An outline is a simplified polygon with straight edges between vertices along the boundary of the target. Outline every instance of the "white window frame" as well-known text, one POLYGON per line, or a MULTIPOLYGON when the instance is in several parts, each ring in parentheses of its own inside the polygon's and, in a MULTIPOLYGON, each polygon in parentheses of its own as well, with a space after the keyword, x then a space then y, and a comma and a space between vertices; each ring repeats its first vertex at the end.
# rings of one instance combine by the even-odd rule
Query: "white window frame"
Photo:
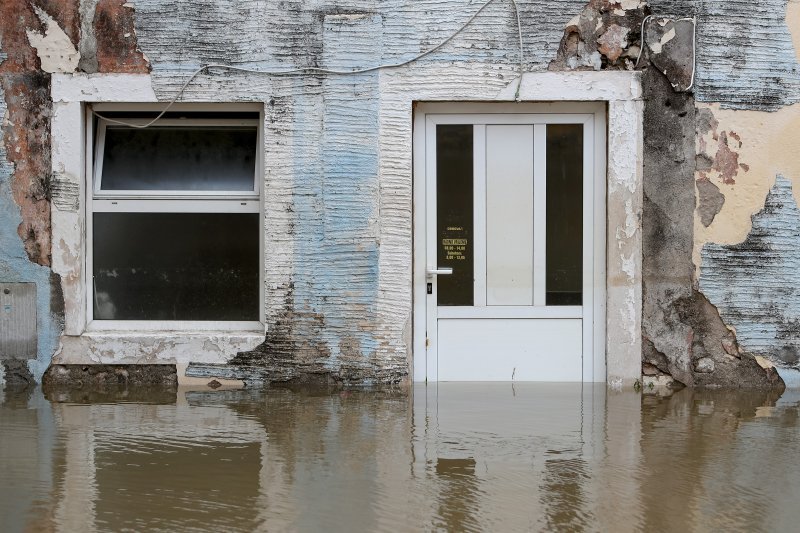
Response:
MULTIPOLYGON (((110 122, 101 117, 97 118, 97 132, 94 127, 94 116, 109 112, 159 112, 163 105, 101 103, 85 105, 86 143, 86 184, 85 188, 86 252, 84 272, 86 332, 118 331, 139 332, 190 331, 250 331, 263 333, 265 329, 265 313, 264 290, 258 290, 259 321, 177 321, 155 320, 102 320, 94 318, 93 244, 93 212, 168 212, 191 213, 258 213, 260 222, 259 233, 259 288, 263 289, 265 281, 263 264, 264 258, 263 204, 260 184, 263 174, 263 106, 256 104, 175 104, 171 110, 189 112, 215 112, 221 115, 220 119, 211 118, 161 119, 154 124, 161 126, 210 125, 233 126, 257 126, 256 161, 252 191, 105 191, 100 190, 105 132, 110 122), (257 112, 259 119, 225 119, 223 114, 242 111, 257 112)), ((152 119, 125 118, 118 120, 131 124, 144 124, 152 119)))
MULTIPOLYGON (((160 190, 102 190, 103 160, 105 145, 106 132, 108 128, 125 128, 125 126, 115 124, 112 119, 98 118, 98 125, 95 137, 95 145, 93 193, 95 199, 106 198, 154 199, 159 198, 192 199, 199 197, 235 199, 240 198, 258 200, 260 191, 259 180, 259 165, 257 161, 253 177, 253 190, 211 191, 160 190)), ((220 126, 225 127, 255 127, 257 131, 257 152, 262 143, 262 137, 258 119, 236 119, 189 118, 185 119, 159 119, 152 127, 220 126)), ((126 119, 117 120, 133 125, 145 125, 153 119, 126 119)))

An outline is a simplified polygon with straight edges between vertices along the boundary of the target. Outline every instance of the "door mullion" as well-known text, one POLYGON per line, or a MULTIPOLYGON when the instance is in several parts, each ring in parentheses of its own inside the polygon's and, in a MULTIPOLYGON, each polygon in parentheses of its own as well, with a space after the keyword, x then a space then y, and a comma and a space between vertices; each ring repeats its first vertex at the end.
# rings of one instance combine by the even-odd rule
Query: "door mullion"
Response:
POLYGON ((486 125, 482 124, 474 125, 473 142, 474 163, 473 182, 473 244, 474 264, 474 307, 486 307, 486 125))
POLYGON ((533 205, 534 221, 533 236, 534 240, 533 251, 533 306, 546 306, 546 222, 547 216, 546 209, 547 205, 546 198, 546 158, 547 124, 534 124, 534 172, 533 205))
POLYGON ((582 294, 583 316, 583 380, 587 382, 594 381, 593 337, 594 333, 593 323, 594 305, 594 287, 595 283, 594 270, 594 245, 593 232, 595 228, 595 221, 594 206, 595 202, 594 183, 595 170, 594 151, 594 119, 589 119, 584 123, 583 130, 583 232, 583 251, 582 255, 583 285, 582 294))

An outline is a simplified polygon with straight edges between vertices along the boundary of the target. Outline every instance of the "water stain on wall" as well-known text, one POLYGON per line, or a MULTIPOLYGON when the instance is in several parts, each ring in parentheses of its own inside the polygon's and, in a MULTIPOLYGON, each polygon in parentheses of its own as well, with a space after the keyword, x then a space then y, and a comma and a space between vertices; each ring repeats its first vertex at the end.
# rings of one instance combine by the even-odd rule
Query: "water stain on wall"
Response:
POLYGON ((50 202, 52 188, 50 141, 50 118, 52 114, 51 72, 74 72, 80 65, 80 51, 92 50, 94 55, 116 59, 100 62, 100 72, 141 72, 147 70, 146 61, 138 49, 133 31, 133 10, 121 0, 101 0, 94 5, 96 12, 86 8, 87 3, 74 0, 7 0, 0 4, 0 83, 3 144, 0 155, 0 279, 33 282, 37 284, 38 358, 30 364, 38 380, 57 348, 57 339, 63 323, 63 303, 58 276, 53 276, 49 268, 51 260, 50 202), (91 27, 97 39, 88 47, 81 44, 82 30, 91 27), (9 232, 10 227, 16 229, 16 235, 9 232))
MULTIPOLYGON (((776 174, 800 180, 800 166, 792 140, 800 109, 800 77, 797 66, 800 13, 796 0, 766 0, 757 11, 747 2, 560 0, 533 0, 520 4, 526 69, 633 69, 641 49, 641 25, 648 14, 671 14, 673 19, 651 19, 643 66, 652 63, 649 124, 646 128, 646 210, 653 232, 645 243, 652 284, 645 287, 654 306, 644 309, 651 326, 647 334, 685 375, 708 374, 709 364, 676 353, 699 346, 690 336, 706 329, 719 337, 712 361, 739 356, 734 342, 710 302, 695 290, 704 243, 726 247, 743 242, 776 174), (677 18, 698 16, 696 99, 673 97, 691 85, 690 52, 694 52, 693 25, 677 18), (658 136, 665 123, 681 140, 658 136), (653 324, 673 319, 675 328, 657 329, 653 324), (697 106, 697 151, 692 153, 697 106)), ((37 282, 41 364, 47 364, 56 347, 61 309, 58 277, 50 276, 50 201, 59 209, 76 209, 77 192, 51 171, 49 128, 51 112, 50 72, 153 73, 153 88, 162 100, 170 98, 185 80, 187 71, 209 62, 280 67, 324 66, 349 69, 410 57, 434 45, 460 25, 451 13, 463 10, 463 1, 430 2, 422 10, 414 3, 359 0, 345 6, 336 2, 174 1, 168 14, 160 1, 140 0, 134 7, 123 0, 5 0, 0 6, 0 77, 3 142, 0 160, 0 272, 5 280, 37 282)), ((267 102, 265 141, 271 160, 267 176, 267 311, 271 332, 260 349, 234 358, 244 366, 274 362, 282 370, 304 364, 318 373, 393 380, 407 372, 409 303, 405 278, 386 282, 387 265, 401 272, 406 257, 386 259, 381 221, 390 208, 410 213, 411 205, 393 204, 381 196, 380 165, 391 157, 378 143, 381 77, 371 74, 349 79, 313 75, 300 79, 266 79, 233 75, 207 77, 187 90, 188 100, 248 99, 267 102)), ((454 42, 421 63, 484 64, 488 87, 509 73, 509 50, 516 50, 515 20, 508 6, 496 1, 454 42)), ((443 99, 449 95, 446 76, 419 81, 437 86, 443 99)), ((726 279, 719 269, 701 265, 707 283, 726 279)), ((789 296, 773 300, 773 305, 795 305, 789 296)))

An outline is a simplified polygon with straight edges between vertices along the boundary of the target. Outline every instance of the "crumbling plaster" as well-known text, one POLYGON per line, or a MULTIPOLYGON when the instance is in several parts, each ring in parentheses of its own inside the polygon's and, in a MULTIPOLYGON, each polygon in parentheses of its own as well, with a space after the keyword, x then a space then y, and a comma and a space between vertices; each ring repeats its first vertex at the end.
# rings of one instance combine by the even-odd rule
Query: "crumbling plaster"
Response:
MULTIPOLYGON (((14 168, 7 155, 5 143, 0 143, 0 278, 5 282, 35 282, 37 287, 36 299, 37 313, 37 358, 29 362, 28 366, 35 377, 39 379, 49 364, 52 355, 57 347, 57 337, 60 331, 62 318, 58 314, 60 294, 59 280, 54 277, 48 267, 31 262, 17 231, 22 223, 19 206, 14 202, 11 184, 14 168), (55 300, 55 310, 50 304, 55 300)), ((0 116, 7 117, 8 111, 0 90, 0 116)))
MULTIPOLYGON (((695 387, 781 388, 783 383, 769 363, 738 345, 734 330, 725 323, 718 310, 698 286, 697 224, 715 224, 714 216, 729 206, 714 181, 732 182, 736 174, 748 171, 747 163, 740 167, 737 153, 742 139, 735 133, 715 134, 709 155, 697 149, 706 147, 696 125, 709 121, 700 101, 714 98, 720 107, 732 109, 746 107, 773 109, 781 104, 778 98, 761 85, 767 81, 754 73, 756 65, 739 65, 754 74, 749 87, 730 92, 742 80, 738 71, 728 69, 726 63, 736 52, 711 44, 724 29, 735 27, 745 35, 756 36, 764 30, 752 20, 733 16, 742 5, 674 1, 650 3, 655 20, 664 21, 664 15, 685 19, 693 17, 698 26, 687 20, 674 22, 674 37, 668 23, 659 22, 655 32, 646 27, 646 46, 642 66, 650 64, 643 79, 645 108, 643 255, 643 369, 645 383, 657 385, 667 380, 695 387), (749 90, 759 91, 759 97, 750 97, 746 104, 739 96, 749 90), (715 84, 724 75, 729 91, 721 91, 715 84), (689 68, 688 56, 695 56, 696 73, 689 68), (710 57, 721 65, 717 70, 710 70, 710 57), (696 197, 703 204, 696 211, 696 197)), ((774 62, 781 68, 782 55, 778 52, 774 62)), ((771 12, 763 18, 776 17, 771 12)))
POLYGON ((682 385, 697 387, 756 388, 780 388, 784 385, 773 369, 739 346, 734 333, 723 321, 718 311, 698 289, 692 254, 694 243, 695 197, 695 101, 689 93, 675 93, 667 78, 650 66, 644 77, 644 140, 643 273, 643 368, 646 384, 660 385, 662 374, 682 385))
POLYGON ((719 310, 726 323, 733 329, 742 348, 768 358, 780 368, 797 368, 797 355, 800 351, 800 336, 796 325, 800 317, 800 296, 794 291, 796 266, 794 251, 800 244, 800 219, 795 215, 800 193, 800 161, 797 156, 797 125, 800 121, 800 105, 794 104, 773 112, 720 109, 718 105, 699 105, 697 141, 698 164, 696 173, 698 188, 716 188, 718 211, 710 221, 703 213, 709 213, 701 195, 698 199, 693 255, 700 289, 719 310))
MULTIPOLYGON (((695 153, 705 139, 696 136, 696 101, 715 101, 720 108, 774 110, 785 104, 787 95, 775 90, 776 86, 794 84, 795 70, 794 57, 788 62, 785 51, 766 44, 788 39, 788 32, 773 37, 762 24, 766 21, 783 28, 781 9, 745 15, 751 4, 742 2, 700 2, 689 0, 656 0, 636 6, 635 11, 617 13, 613 2, 591 0, 566 27, 556 59, 550 65, 551 69, 643 68, 644 102, 644 185, 642 256, 643 293, 642 298, 643 371, 645 385, 669 383, 701 387, 781 388, 784 384, 767 361, 739 348, 734 331, 726 325, 715 307, 697 287, 695 218, 709 225, 726 200, 713 181, 731 184, 736 173, 749 171, 746 163, 740 167, 736 151, 743 140, 735 133, 715 134, 712 154, 695 153), (767 62, 753 62, 754 54, 743 55, 744 42, 771 56, 767 62), (707 166, 705 176, 694 172, 702 165, 707 166), (703 204, 695 213, 696 195, 703 204), (765 68, 778 76, 765 77, 765 68), (732 46, 738 38, 743 44, 732 46)), ((785 7, 779 1, 773 7, 785 7)))
POLYGON ((36 53, 40 60, 41 70, 48 73, 63 72, 72 72, 77 68, 80 55, 69 37, 53 18, 37 5, 33 9, 44 28, 43 32, 29 29, 25 31, 31 46, 36 49, 36 53))
POLYGON ((725 198, 724 203, 709 225, 705 226, 699 216, 695 217, 695 240, 693 259, 699 274, 702 264, 700 254, 704 243, 733 244, 742 242, 750 232, 752 216, 762 209, 769 190, 779 174, 792 182, 794 198, 800 202, 800 163, 797 130, 800 119, 800 104, 790 105, 775 111, 721 109, 719 104, 697 103, 697 152, 696 179, 706 179, 716 186, 725 198))
POLYGON ((780 368, 797 367, 797 355, 800 351, 800 337, 796 327, 799 301, 794 289, 794 251, 800 244, 796 207, 799 198, 800 160, 797 156, 797 125, 800 121, 800 106, 796 102, 800 93, 794 79, 785 72, 790 66, 796 79, 800 50, 800 4, 794 0, 775 3, 775 9, 757 16, 749 22, 754 25, 768 19, 775 27, 769 49, 761 38, 750 42, 752 47, 772 55, 762 63, 770 69, 769 76, 750 81, 754 85, 771 80, 773 86, 746 105, 727 98, 697 104, 696 172, 698 197, 695 219, 693 257, 699 289, 706 294, 736 336, 741 348, 768 358, 780 368), (786 79, 792 79, 792 85, 786 86, 786 79))
POLYGON ((51 192, 59 190, 59 180, 54 178, 51 170, 50 119, 53 111, 50 96, 52 72, 71 72, 78 66, 79 50, 89 50, 109 58, 100 68, 105 72, 123 71, 142 72, 148 70, 146 62, 137 48, 132 28, 132 9, 123 5, 125 0, 98 0, 91 2, 72 0, 5 0, 0 5, 0 113, 2 117, 3 142, 0 148, 0 279, 12 282, 34 282, 37 290, 37 357, 26 362, 33 377, 38 381, 59 347, 58 339, 64 324, 64 303, 60 278, 51 269, 51 192), (90 12, 105 22, 105 30, 121 29, 129 25, 132 31, 126 39, 103 39, 88 46, 81 46, 81 16, 87 19, 90 12))
POLYGON ((731 245, 708 243, 702 249, 704 268, 701 272, 700 287, 719 307, 722 317, 736 329, 737 337, 743 348, 770 358, 776 365, 800 371, 800 255, 800 210, 792 193, 792 182, 779 175, 770 190, 762 210, 752 217, 752 227, 745 241, 731 245))
MULTIPOLYGON (((315 373, 351 373, 367 381, 400 379, 407 373, 411 347, 410 274, 411 161, 410 120, 413 100, 513 100, 518 75, 515 18, 509 1, 491 4, 462 34, 437 53, 408 68, 349 77, 321 76, 280 78, 221 71, 202 76, 181 96, 184 101, 265 101, 265 250, 267 339, 258 349, 239 356, 249 364, 280 360, 287 365, 314 362, 315 373)), ((205 63, 226 63, 256 68, 351 67, 398 61, 432 47, 462 24, 475 7, 456 0, 327 2, 320 0, 290 2, 175 0, 166 13, 163 0, 88 0, 37 2, 6 0, 0 16, 0 44, 5 143, 0 154, 0 212, 0 270, 8 279, 37 282, 40 315, 38 375, 54 351, 60 325, 61 291, 71 307, 83 290, 83 274, 74 260, 85 245, 79 216, 83 150, 75 150, 81 131, 61 129, 65 121, 81 120, 80 102, 102 100, 101 84, 120 82, 108 73, 153 73, 125 79, 132 83, 113 98, 161 102, 172 98, 191 72, 205 63), (52 112, 57 146, 51 162, 46 131, 52 112), (50 270, 50 211, 60 233, 53 243, 53 277, 50 270), (47 97, 53 75, 53 105, 47 97)), ((637 46, 637 22, 647 15, 697 18, 696 73, 693 90, 699 118, 709 112, 718 126, 696 136, 697 159, 683 146, 666 150, 667 156, 680 155, 680 172, 699 179, 696 191, 681 178, 677 196, 690 207, 677 209, 665 188, 666 220, 680 221, 679 264, 681 290, 695 287, 702 268, 700 251, 705 243, 734 243, 743 240, 778 171, 793 181, 798 176, 791 160, 791 126, 798 102, 797 37, 798 8, 796 0, 766 0, 755 13, 750 2, 679 0, 629 1, 535 0, 518 3, 523 26, 525 71, 521 90, 530 100, 540 100, 548 79, 540 70, 571 68, 569 64, 553 65, 572 19, 589 8, 604 13, 600 27, 586 27, 601 58, 582 67, 631 69, 637 46), (696 193, 708 207, 691 214, 696 193)), ((620 307, 608 310, 626 319, 640 317, 641 288, 630 287, 641 257, 634 252, 642 212, 635 200, 636 185, 610 175, 609 194, 617 190, 633 196, 609 224, 609 244, 621 237, 618 271, 609 267, 609 298, 621 279, 620 307)), ((650 48, 673 49, 679 70, 670 90, 685 88, 687 33, 676 25, 676 39, 666 24, 650 48)), ((697 327, 707 314, 721 336, 729 335, 709 302, 696 293, 694 303, 676 310, 691 315, 697 327)), ((637 98, 609 109, 609 118, 636 132, 637 98)), ((641 338, 624 327, 619 338, 628 365, 641 338)), ((694 113, 669 115, 694 142, 694 113)), ((584 82, 603 100, 608 72, 584 82)), ((133 361, 147 357, 131 345, 118 346, 120 360, 133 361)), ((67 337, 79 334, 83 317, 80 311, 65 323, 67 337)), ((61 358, 87 348, 68 338, 61 358)), ((672 63, 659 62, 658 49, 645 52, 662 73, 672 63)), ((652 324, 663 317, 645 306, 644 319, 652 324)), ((646 162, 662 149, 645 147, 641 157, 646 162)), ((249 337, 225 350, 253 347, 249 337)), ((664 331, 666 344, 686 330, 664 331)), ((630 162, 611 160, 608 169, 623 168, 630 162)), ((609 131, 610 146, 620 138, 609 131)))

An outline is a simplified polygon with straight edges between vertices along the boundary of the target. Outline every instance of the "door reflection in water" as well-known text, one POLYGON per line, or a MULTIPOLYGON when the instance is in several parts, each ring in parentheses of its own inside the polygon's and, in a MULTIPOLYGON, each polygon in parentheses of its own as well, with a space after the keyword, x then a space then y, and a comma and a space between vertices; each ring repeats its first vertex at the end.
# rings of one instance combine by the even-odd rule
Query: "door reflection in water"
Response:
POLYGON ((794 500, 800 486, 800 473, 792 466, 800 453, 800 394, 788 391, 780 399, 765 393, 702 393, 685 390, 666 397, 606 392, 603 386, 551 384, 442 384, 405 391, 278 390, 262 391, 178 391, 133 395, 54 395, 49 402, 39 389, 3 393, 0 409, 0 513, 4 531, 199 530, 451 530, 455 531, 520 530, 793 530, 800 514, 794 500))

